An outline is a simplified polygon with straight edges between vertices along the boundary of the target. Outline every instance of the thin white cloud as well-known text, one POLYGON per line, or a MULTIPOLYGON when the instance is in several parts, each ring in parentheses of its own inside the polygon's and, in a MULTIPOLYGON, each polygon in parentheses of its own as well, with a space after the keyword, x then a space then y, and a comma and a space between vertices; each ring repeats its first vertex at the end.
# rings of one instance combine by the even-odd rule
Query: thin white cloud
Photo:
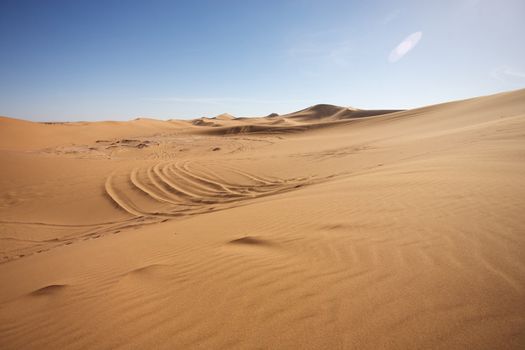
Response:
POLYGON ((509 82, 509 80, 521 79, 525 79, 525 72, 519 71, 512 68, 508 66, 501 66, 496 68, 491 72, 491 76, 495 79, 496 79, 502 82, 509 82))
POLYGON ((463 6, 465 7, 469 7, 469 8, 477 6, 480 4, 481 0, 463 0, 463 6))
POLYGON ((422 38, 422 32, 418 31, 413 33, 408 36, 392 50, 388 58, 389 61, 393 63, 398 61, 414 48, 422 38))
POLYGON ((298 61, 327 67, 340 66, 348 66, 358 54, 358 47, 357 43, 354 39, 348 38, 348 35, 341 30, 325 30, 307 34, 294 38, 294 42, 286 51, 286 56, 295 62, 298 61))
POLYGON ((320 41, 318 42, 306 42, 289 48, 287 52, 288 56, 294 60, 299 60, 312 62, 323 63, 333 66, 347 66, 356 55, 355 45, 350 41, 346 40, 346 41, 333 42, 329 43, 320 41))
POLYGON ((309 101, 307 100, 282 100, 260 99, 235 98, 233 97, 176 97, 153 97, 143 98, 143 100, 157 102, 167 102, 184 103, 207 104, 214 104, 241 103, 266 104, 274 104, 297 103, 301 103, 309 101))
POLYGON ((344 41, 336 44, 326 55, 327 59, 334 64, 341 66, 347 66, 355 54, 356 51, 350 41, 344 41))
POLYGON ((225 98, 203 97, 150 97, 146 98, 142 98, 144 100, 156 102, 174 102, 191 103, 214 104, 219 104, 225 102, 231 101, 231 99, 225 98))
POLYGON ((393 21, 397 18, 398 18, 401 12, 399 9, 396 9, 396 10, 389 12, 384 18, 382 22, 385 25, 393 21))

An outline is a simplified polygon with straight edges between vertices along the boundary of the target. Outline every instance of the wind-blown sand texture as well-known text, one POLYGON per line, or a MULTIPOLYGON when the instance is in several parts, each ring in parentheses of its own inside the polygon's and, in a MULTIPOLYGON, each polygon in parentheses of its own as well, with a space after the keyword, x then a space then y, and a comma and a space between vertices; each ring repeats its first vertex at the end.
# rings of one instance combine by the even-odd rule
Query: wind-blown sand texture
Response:
POLYGON ((188 121, 139 119, 128 122, 62 123, 36 123, 0 117, 0 349, 186 349, 525 349, 525 90, 403 111, 365 111, 321 104, 289 115, 239 119, 227 114, 188 121))

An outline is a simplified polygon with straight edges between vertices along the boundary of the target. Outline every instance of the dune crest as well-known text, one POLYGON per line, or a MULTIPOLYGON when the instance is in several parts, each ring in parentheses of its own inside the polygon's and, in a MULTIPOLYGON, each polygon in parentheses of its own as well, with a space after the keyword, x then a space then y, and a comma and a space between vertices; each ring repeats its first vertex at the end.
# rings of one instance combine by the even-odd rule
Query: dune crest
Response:
POLYGON ((104 348, 301 349, 465 349, 469 348, 520 349, 525 343, 525 222, 524 154, 525 89, 408 110, 367 110, 320 104, 293 113, 255 118, 236 118, 228 114, 182 121, 141 118, 127 122, 36 123, 0 116, 0 310, 0 349, 104 348))

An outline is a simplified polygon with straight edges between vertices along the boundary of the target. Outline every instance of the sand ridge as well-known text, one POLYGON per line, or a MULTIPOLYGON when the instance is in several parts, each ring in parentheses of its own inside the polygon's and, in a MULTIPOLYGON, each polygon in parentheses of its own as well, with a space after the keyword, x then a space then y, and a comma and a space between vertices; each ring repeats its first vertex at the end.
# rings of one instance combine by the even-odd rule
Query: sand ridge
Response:
POLYGON ((369 111, 321 104, 294 113, 257 118, 237 118, 227 114, 190 121, 161 121, 144 118, 126 122, 42 124, 0 117, 0 263, 0 349, 85 348, 170 348, 235 349, 258 348, 349 349, 494 348, 521 349, 525 343, 525 246, 523 214, 525 208, 523 131, 525 127, 525 89, 511 92, 401 111, 369 111))

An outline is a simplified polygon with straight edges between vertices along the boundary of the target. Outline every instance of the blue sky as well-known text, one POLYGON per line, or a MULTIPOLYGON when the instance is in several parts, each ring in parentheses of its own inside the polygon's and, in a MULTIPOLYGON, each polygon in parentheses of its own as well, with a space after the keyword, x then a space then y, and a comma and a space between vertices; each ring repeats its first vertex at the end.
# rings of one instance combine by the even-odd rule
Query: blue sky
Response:
POLYGON ((251 116, 289 112, 318 103, 328 103, 361 108, 409 108, 525 87, 525 0, 361 1, 154 1, 74 1, 48 1, 0 0, 0 114, 30 120, 124 120, 142 116, 161 118, 190 118, 215 115, 226 112, 239 116, 251 116))

